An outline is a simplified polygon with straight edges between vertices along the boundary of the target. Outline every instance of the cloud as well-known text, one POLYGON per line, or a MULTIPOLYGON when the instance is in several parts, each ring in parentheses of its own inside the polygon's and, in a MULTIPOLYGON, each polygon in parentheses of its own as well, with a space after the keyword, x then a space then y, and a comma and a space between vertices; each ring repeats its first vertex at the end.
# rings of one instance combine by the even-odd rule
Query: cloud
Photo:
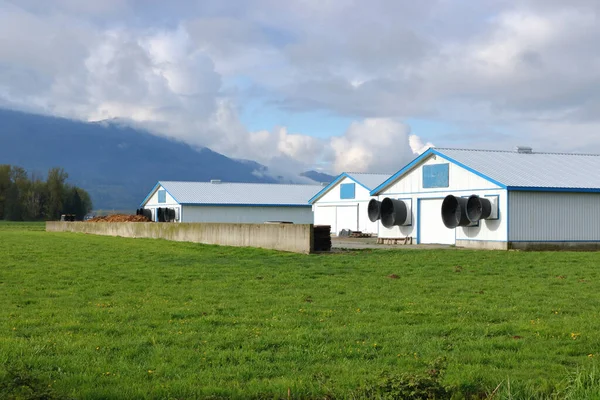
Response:
POLYGON ((509 146, 527 144, 543 149, 600 151, 595 132, 600 128, 600 60, 596 50, 600 30, 595 17, 600 9, 596 1, 506 0, 482 3, 436 0, 429 2, 373 0, 369 4, 305 0, 255 0, 223 2, 154 1, 112 0, 94 4, 70 0, 0 0, 0 105, 87 120, 118 118, 196 146, 206 146, 232 157, 252 159, 287 170, 316 166, 335 172, 346 170, 380 172, 396 170, 431 143, 448 146, 509 146), (309 112, 326 114, 355 121, 339 136, 313 137, 284 126, 268 126, 252 132, 243 125, 237 111, 254 100, 282 113, 309 112), (429 131, 422 139, 411 135, 410 127, 400 121, 411 118, 454 125, 455 137, 429 131))
POLYGON ((412 134, 411 134, 408 139, 410 148, 413 154, 418 155, 422 154, 424 152, 428 149, 435 146, 430 142, 426 142, 428 143, 424 144, 421 138, 416 135, 412 134))
POLYGON ((361 122, 354 122, 343 136, 331 138, 330 143, 333 153, 333 161, 334 171, 338 173, 345 171, 352 172, 374 172, 385 173, 399 169, 412 158, 410 149, 408 145, 410 129, 407 125, 387 119, 367 119, 361 122))
MULTIPOLYGON (((357 171, 394 168, 398 162, 397 156, 380 158, 374 155, 392 144, 401 148, 402 161, 408 153, 407 127, 384 119, 355 122, 343 136, 327 139, 319 139, 300 133, 292 133, 284 126, 275 126, 268 130, 250 132, 241 123, 237 114, 236 100, 223 91, 223 76, 237 70, 236 61, 248 69, 258 66, 256 54, 268 54, 274 51, 263 33, 247 23, 236 24, 235 20, 218 18, 210 20, 196 19, 169 29, 129 29, 124 27, 101 29, 91 24, 70 24, 71 33, 53 39, 53 43, 36 42, 33 36, 22 35, 22 52, 6 43, 1 46, 0 59, 14 71, 27 71, 14 89, 7 75, 0 76, 0 94, 5 102, 30 110, 89 120, 120 119, 148 129, 153 132, 185 141, 195 146, 206 146, 232 157, 256 160, 287 176, 331 160, 335 172, 347 167, 357 171), (57 58, 42 49, 53 45, 70 51, 57 58), (44 80, 44 85, 34 84, 28 89, 27 85, 37 80, 44 80)), ((65 25, 68 17, 45 17, 12 7, 12 26, 4 25, 5 35, 18 29, 18 18, 30 25, 36 37, 50 37, 49 32, 59 31, 60 26, 65 25)))

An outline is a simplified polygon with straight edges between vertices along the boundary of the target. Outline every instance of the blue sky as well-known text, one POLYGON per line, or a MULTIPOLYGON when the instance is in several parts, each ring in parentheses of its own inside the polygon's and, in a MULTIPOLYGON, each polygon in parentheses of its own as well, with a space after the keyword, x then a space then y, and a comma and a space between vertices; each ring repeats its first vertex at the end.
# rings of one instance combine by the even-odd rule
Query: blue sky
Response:
POLYGON ((509 149, 517 145, 528 145, 539 151, 580 151, 600 153, 600 81, 597 45, 600 35, 598 2, 590 0, 493 0, 478 2, 463 0, 433 0, 425 2, 402 0, 373 0, 368 2, 347 0, 173 0, 105 0, 99 3, 74 0, 0 0, 0 106, 83 120, 119 118, 155 133, 213 149, 231 157, 253 159, 275 170, 289 173, 316 167, 335 174, 346 170, 376 172, 396 170, 428 146, 509 149))

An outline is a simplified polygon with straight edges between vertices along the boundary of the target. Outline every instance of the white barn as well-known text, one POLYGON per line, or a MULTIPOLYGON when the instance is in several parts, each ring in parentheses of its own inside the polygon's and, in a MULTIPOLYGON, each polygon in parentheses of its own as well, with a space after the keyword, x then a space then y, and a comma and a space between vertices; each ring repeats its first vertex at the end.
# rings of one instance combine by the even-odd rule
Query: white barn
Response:
POLYGON ((314 212, 315 220, 315 225, 330 225, 332 233, 337 234, 344 229, 374 234, 378 233, 378 224, 369 220, 367 212, 368 203, 372 198, 369 192, 389 177, 389 174, 347 173, 342 173, 313 197, 309 201, 314 212))
POLYGON ((219 181, 203 182, 191 182, 159 181, 139 206, 151 212, 152 220, 157 221, 165 208, 171 210, 174 222, 235 223, 261 223, 273 221, 282 221, 300 224, 313 224, 313 212, 307 200, 323 187, 319 185, 269 184, 247 183, 227 183, 219 181))
POLYGON ((563 248, 600 248, 600 155, 537 153, 528 148, 518 148, 514 151, 497 151, 431 148, 373 190, 371 194, 380 200, 379 238, 413 237, 419 243, 437 243, 478 248, 504 249, 563 248))

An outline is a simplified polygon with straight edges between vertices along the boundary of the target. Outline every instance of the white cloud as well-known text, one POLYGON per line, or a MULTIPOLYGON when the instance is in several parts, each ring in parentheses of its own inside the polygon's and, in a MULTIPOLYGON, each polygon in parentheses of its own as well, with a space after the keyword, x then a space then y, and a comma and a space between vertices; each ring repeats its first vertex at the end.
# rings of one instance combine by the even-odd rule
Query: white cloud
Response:
POLYGON ((375 172, 384 173, 394 171, 403 166, 411 157, 411 151, 409 147, 409 134, 410 130, 408 126, 388 119, 367 119, 361 122, 354 122, 343 136, 331 138, 330 142, 333 153, 333 166, 336 174, 344 171, 353 172, 375 172))
POLYGON ((393 171, 432 143, 452 146, 454 138, 427 134, 423 139, 410 135, 409 127, 399 122, 407 118, 433 119, 470 130, 478 126, 479 136, 461 135, 461 145, 497 143, 496 132, 513 131, 502 139, 547 149, 600 151, 596 133, 600 127, 600 57, 596 49, 600 31, 596 20, 600 7, 594 0, 576 0, 567 3, 555 0, 473 2, 373 0, 370 4, 304 0, 253 0, 234 2, 193 2, 173 0, 167 7, 160 1, 112 0, 93 4, 71 0, 0 0, 0 105, 89 120, 120 118, 130 120, 159 134, 205 146, 233 157, 253 159, 284 170, 330 163, 331 171, 393 171), (290 114, 298 110, 325 113, 354 120, 345 133, 337 137, 315 138, 279 125, 252 132, 242 124, 236 110, 255 97, 290 114))
POLYGON ((418 155, 422 154, 424 152, 430 148, 435 146, 430 142, 426 142, 428 143, 424 144, 421 138, 416 135, 412 134, 411 134, 408 139, 409 143, 409 146, 413 154, 418 155))

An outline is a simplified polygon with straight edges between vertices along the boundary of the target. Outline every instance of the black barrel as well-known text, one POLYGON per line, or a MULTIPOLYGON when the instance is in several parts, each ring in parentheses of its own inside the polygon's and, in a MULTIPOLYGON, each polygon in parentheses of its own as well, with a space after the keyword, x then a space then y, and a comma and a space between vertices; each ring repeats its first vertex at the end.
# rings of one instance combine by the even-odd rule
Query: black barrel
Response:
POLYGON ((152 221, 152 213, 150 209, 141 209, 142 213, 142 215, 146 217, 148 220, 152 221))
POLYGON ((486 219, 490 217, 492 209, 490 199, 482 198, 476 195, 472 195, 467 199, 466 212, 467 216, 470 221, 474 223, 482 219, 486 219))
POLYGON ((467 216, 466 212, 467 200, 466 198, 458 197, 451 195, 447 195, 443 201, 441 208, 441 214, 442 220, 445 226, 450 229, 456 228, 458 226, 467 226, 471 224, 471 222, 467 216))
POLYGON ((369 203, 368 204, 368 216, 371 222, 375 222, 381 218, 381 202, 375 199, 371 199, 369 203))
POLYGON ((405 224, 408 216, 408 211, 406 205, 403 201, 389 198, 385 198, 381 203, 381 221, 384 227, 388 228, 392 228, 394 226, 399 226, 405 224))

